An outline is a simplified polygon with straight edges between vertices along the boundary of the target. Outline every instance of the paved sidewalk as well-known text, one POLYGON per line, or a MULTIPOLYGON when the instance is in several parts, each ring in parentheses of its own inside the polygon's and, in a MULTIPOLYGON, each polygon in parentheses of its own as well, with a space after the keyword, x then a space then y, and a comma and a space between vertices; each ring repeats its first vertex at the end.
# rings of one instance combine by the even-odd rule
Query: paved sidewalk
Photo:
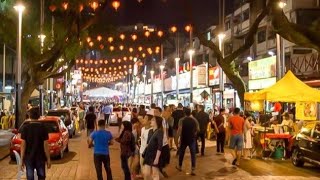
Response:
MULTIPOLYGON (((301 174, 297 173, 293 176, 286 176, 285 170, 282 175, 281 172, 273 173, 267 173, 262 176, 251 171, 257 171, 253 168, 255 165, 264 166, 259 160, 248 162, 243 162, 245 171, 240 168, 236 169, 226 167, 226 161, 223 155, 215 155, 215 142, 207 142, 208 147, 206 150, 206 155, 203 157, 197 157, 197 168, 196 172, 197 176, 191 176, 186 174, 190 171, 190 155, 187 153, 185 158, 182 172, 178 172, 175 168, 177 161, 174 150, 172 153, 171 164, 165 169, 169 176, 168 180, 211 180, 215 179, 219 180, 230 179, 238 180, 242 179, 251 180, 253 179, 262 180, 272 179, 277 180, 313 180, 320 179, 307 173, 301 174)), ((66 154, 63 160, 53 160, 53 165, 47 172, 47 179, 56 180, 96 180, 96 175, 93 160, 93 154, 92 149, 87 148, 85 132, 82 135, 71 139, 69 147, 70 148, 70 152, 66 154)), ((111 146, 111 166, 114 180, 122 180, 124 177, 121 168, 120 162, 119 147, 118 143, 115 143, 115 145, 111 146)), ((17 165, 10 161, 10 157, 0 161, 0 179, 16 179, 17 165)), ((111 127, 111 132, 117 132, 117 127, 111 127)), ((269 171, 264 167, 256 167, 258 169, 263 169, 263 171, 269 171)), ((116 138, 118 133, 113 133, 116 138)), ((275 163, 275 168, 278 168, 275 163)), ((106 177, 105 172, 104 173, 104 177, 106 177)))

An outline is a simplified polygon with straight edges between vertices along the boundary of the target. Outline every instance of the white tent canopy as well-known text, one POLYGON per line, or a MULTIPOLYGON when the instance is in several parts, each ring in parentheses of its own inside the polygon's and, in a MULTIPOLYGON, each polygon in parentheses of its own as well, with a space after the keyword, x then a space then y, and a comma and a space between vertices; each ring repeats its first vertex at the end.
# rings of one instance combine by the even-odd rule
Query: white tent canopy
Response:
POLYGON ((122 96, 123 94, 121 92, 114 90, 104 87, 98 87, 100 88, 91 89, 84 92, 84 95, 86 95, 90 97, 107 97, 122 96))

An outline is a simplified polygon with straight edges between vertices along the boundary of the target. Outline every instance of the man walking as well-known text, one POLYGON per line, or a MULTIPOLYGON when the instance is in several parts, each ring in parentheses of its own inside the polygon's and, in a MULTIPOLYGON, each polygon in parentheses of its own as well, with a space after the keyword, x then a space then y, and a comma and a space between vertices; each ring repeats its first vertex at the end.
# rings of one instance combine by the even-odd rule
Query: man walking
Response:
POLYGON ((231 153, 234 159, 232 163, 232 165, 236 165, 239 166, 240 164, 241 153, 243 148, 243 139, 244 125, 245 121, 244 120, 240 115, 240 110, 239 108, 235 108, 234 111, 233 116, 229 118, 229 126, 231 130, 230 147, 230 148, 232 151, 231 153))
POLYGON ((111 104, 107 104, 102 108, 102 112, 104 115, 104 119, 106 122, 106 124, 110 124, 109 123, 110 114, 112 113, 112 109, 110 105, 111 104))
POLYGON ((41 123, 36 121, 40 118, 39 108, 34 108, 30 110, 30 116, 31 122, 27 123, 22 130, 21 135, 21 162, 20 166, 22 170, 26 166, 26 174, 28 180, 34 180, 34 169, 36 169, 37 175, 39 180, 43 180, 46 178, 45 167, 46 161, 48 170, 51 166, 51 164, 48 143, 48 132, 45 126, 41 123))
POLYGON ((92 132, 96 129, 96 120, 97 118, 94 112, 94 107, 92 106, 89 107, 89 112, 86 116, 85 118, 87 130, 87 137, 89 137, 92 132))
POLYGON ((192 166, 191 175, 195 175, 196 161, 196 140, 197 134, 199 131, 199 125, 197 120, 191 116, 191 111, 188 107, 187 109, 186 107, 185 112, 186 117, 182 118, 179 122, 178 135, 180 138, 179 160, 179 164, 175 168, 180 171, 183 169, 181 169, 185 153, 186 148, 189 147, 190 152, 191 156, 191 162, 192 166))
MULTIPOLYGON (((177 108, 172 114, 172 116, 174 120, 173 130, 174 142, 178 150, 179 147, 178 138, 178 137, 177 133, 178 129, 179 120, 183 118, 185 115, 184 116, 183 105, 180 103, 179 103, 177 108)), ((178 152, 177 153, 178 155, 178 152)))
MULTIPOLYGON (((200 130, 198 134, 198 138, 202 139, 201 140, 201 156, 204 156, 205 144, 205 137, 207 128, 209 121, 210 121, 209 116, 205 111, 204 113, 204 106, 202 105, 198 105, 198 113, 197 113, 195 118, 196 118, 199 124, 200 130)), ((199 152, 198 147, 198 142, 196 146, 197 148, 197 152, 199 152)))
POLYGON ((225 125, 224 123, 225 119, 224 117, 225 113, 225 109, 223 108, 221 108, 219 112, 220 112, 218 116, 214 118, 214 122, 216 127, 215 127, 218 132, 217 133, 217 154, 224 153, 225 137, 226 137, 225 132, 225 125))
POLYGON ((89 138, 88 145, 92 146, 94 142, 94 162, 98 180, 103 180, 102 169, 102 164, 104 165, 107 176, 107 180, 112 180, 112 174, 110 164, 109 145, 113 145, 113 139, 112 135, 109 131, 105 130, 105 121, 103 120, 99 120, 98 123, 98 130, 92 133, 89 138))

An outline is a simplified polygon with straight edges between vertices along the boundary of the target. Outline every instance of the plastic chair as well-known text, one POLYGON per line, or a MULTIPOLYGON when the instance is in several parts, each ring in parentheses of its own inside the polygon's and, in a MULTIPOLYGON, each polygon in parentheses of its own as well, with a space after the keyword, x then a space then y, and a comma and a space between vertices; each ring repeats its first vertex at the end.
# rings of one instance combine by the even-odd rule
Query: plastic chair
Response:
MULTIPOLYGON (((25 173, 24 171, 20 169, 20 165, 19 167, 21 161, 20 154, 16 151, 14 150, 13 152, 15 156, 15 157, 18 167, 17 180, 21 180, 21 178, 25 173)), ((34 170, 34 180, 38 180, 38 178, 36 170, 34 170)))

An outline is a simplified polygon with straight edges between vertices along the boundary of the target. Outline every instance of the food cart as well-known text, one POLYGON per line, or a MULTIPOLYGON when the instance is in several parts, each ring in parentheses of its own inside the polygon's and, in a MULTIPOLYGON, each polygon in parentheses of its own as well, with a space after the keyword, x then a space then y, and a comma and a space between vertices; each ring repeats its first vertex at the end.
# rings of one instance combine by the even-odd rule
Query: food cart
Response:
MULTIPOLYGON (((320 91, 312 88, 305 84, 296 77, 294 75, 291 71, 288 71, 286 75, 274 85, 268 88, 261 90, 257 92, 249 93, 245 93, 246 109, 249 106, 253 106, 253 109, 260 110, 265 114, 267 102, 277 102, 296 103, 296 119, 307 121, 313 120, 317 120, 317 105, 320 101, 320 91)), ((290 147, 292 139, 292 134, 287 134, 283 133, 275 134, 272 128, 269 128, 265 125, 255 127, 256 133, 263 150, 262 153, 262 157, 269 157, 270 153, 266 153, 266 151, 273 151, 271 145, 274 142, 280 143, 285 142, 283 143, 284 147, 287 151, 284 152, 290 151, 290 147)), ((268 122, 267 116, 265 116, 265 122, 268 122)))

